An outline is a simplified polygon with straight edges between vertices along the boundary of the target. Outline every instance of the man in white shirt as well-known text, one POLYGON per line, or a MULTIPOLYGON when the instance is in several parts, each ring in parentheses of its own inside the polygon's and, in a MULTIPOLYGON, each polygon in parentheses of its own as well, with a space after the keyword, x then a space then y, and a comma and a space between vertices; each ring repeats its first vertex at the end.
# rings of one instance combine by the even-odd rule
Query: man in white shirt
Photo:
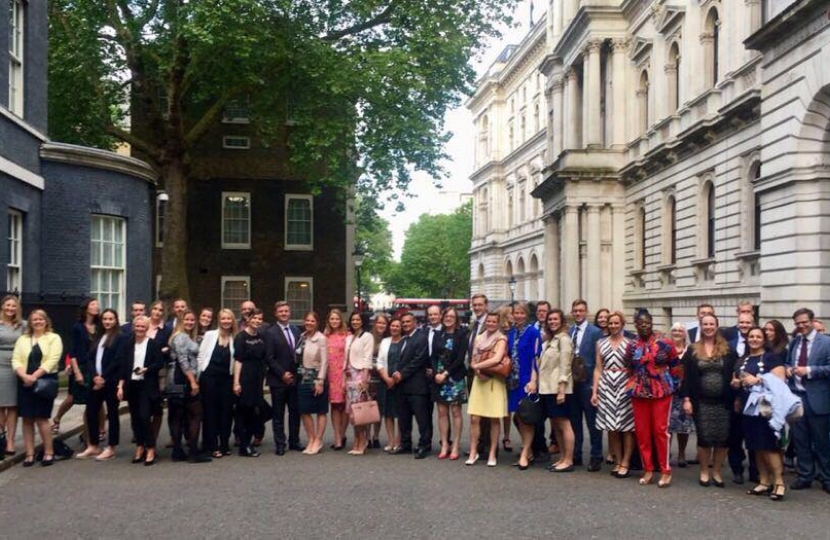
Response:
POLYGON ((550 303, 544 300, 542 300, 538 302, 537 301, 535 311, 536 321, 534 324, 537 330, 543 331, 544 329, 546 319, 551 307, 550 303))

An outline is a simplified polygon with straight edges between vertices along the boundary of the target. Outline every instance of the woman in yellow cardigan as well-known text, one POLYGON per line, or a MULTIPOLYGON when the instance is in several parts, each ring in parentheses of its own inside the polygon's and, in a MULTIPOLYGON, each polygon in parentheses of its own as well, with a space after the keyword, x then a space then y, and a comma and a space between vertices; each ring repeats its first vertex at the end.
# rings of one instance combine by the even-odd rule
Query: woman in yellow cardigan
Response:
POLYGON ((54 461, 54 453, 49 419, 52 411, 54 397, 36 394, 34 390, 38 379, 45 377, 56 379, 63 346, 60 336, 52 332, 52 324, 46 312, 37 308, 29 314, 27 331, 17 341, 13 351, 12 366, 18 378, 18 411, 23 424, 23 433, 26 456, 23 467, 31 467, 34 463, 34 425, 37 424, 44 447, 42 466, 52 465, 54 461))

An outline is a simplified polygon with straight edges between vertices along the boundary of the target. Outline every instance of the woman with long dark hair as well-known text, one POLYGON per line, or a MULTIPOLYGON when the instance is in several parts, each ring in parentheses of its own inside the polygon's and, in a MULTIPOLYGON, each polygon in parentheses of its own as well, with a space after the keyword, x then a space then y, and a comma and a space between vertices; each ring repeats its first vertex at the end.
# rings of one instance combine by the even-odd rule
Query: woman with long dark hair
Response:
POLYGON ((395 382, 391 375, 398 370, 398 361, 400 356, 402 333, 402 325, 399 318, 392 318, 389 324, 389 337, 384 338, 379 349, 377 365, 379 374, 384 384, 380 394, 380 407, 386 428, 388 443, 384 450, 390 453, 397 451, 400 444, 400 439, 396 424, 398 417, 398 390, 395 382))
MULTIPOLYGON (((349 317, 349 326, 351 333, 346 339, 346 355, 344 368, 346 375, 346 410, 351 419, 353 414, 351 408, 353 404, 368 401, 369 373, 372 367, 372 354, 374 347, 374 339, 372 335, 364 330, 363 314, 354 310, 349 317)), ((364 426, 354 426, 355 439, 353 447, 348 454, 355 455, 363 455, 368 447, 368 428, 364 426)))
POLYGON ((240 430, 240 436, 239 455, 245 457, 259 457, 260 453, 252 445, 252 440, 259 429, 260 413, 264 403, 263 396, 263 383, 265 375, 267 348, 264 333, 260 331, 263 319, 263 313, 261 309, 255 307, 251 312, 244 330, 237 335, 234 340, 234 378, 233 391, 239 397, 236 409, 236 423, 240 430))
POLYGON ((88 371, 92 378, 86 409, 86 421, 89 428, 89 440, 87 448, 75 457, 79 459, 86 459, 96 455, 96 460, 103 461, 116 457, 116 448, 120 441, 119 402, 117 395, 118 382, 121 374, 126 338, 121 331, 117 312, 112 309, 106 309, 101 314, 102 334, 93 345, 88 360, 88 371), (106 404, 108 435, 107 447, 103 452, 99 451, 100 432, 99 427, 99 415, 103 405, 106 404))
POLYGON ((777 320, 771 320, 764 324, 763 330, 765 337, 765 343, 768 350, 778 354, 782 354, 786 352, 789 344, 789 336, 783 324, 777 320))
POLYGON ((147 466, 154 465, 156 456, 155 439, 151 423, 152 414, 160 397, 158 383, 158 372, 165 362, 158 344, 147 336, 149 320, 145 315, 134 318, 132 325, 133 336, 128 337, 125 345, 124 358, 118 384, 117 397, 119 401, 127 400, 128 404, 132 429, 137 449, 131 463, 143 463, 147 466))
MULTIPOLYGON (((383 339, 388 336, 389 316, 383 313, 379 313, 375 316, 372 326, 372 335, 374 339, 373 358, 373 367, 370 373, 369 394, 370 399, 375 400, 380 404, 381 400, 381 393, 384 385, 380 377, 378 367, 378 358, 380 346, 383 339)), ((380 449, 380 444, 379 439, 381 427, 381 422, 377 422, 371 426, 370 441, 369 448, 380 449)))
POLYGON ((214 310, 210 307, 203 307, 199 312, 198 321, 197 342, 201 343, 205 333, 213 329, 214 329, 214 310))
POLYGON ((323 438, 327 422, 328 402, 326 383, 328 365, 326 337, 320 330, 319 314, 310 310, 304 317, 304 330, 297 346, 297 353, 300 364, 299 370, 298 405, 300 416, 308 437, 308 444, 303 453, 310 455, 318 454, 323 449, 323 438))
POLYGON ((463 426, 462 407, 467 401, 466 377, 467 371, 465 363, 468 347, 467 330, 459 326, 458 311, 452 307, 446 307, 442 314, 442 328, 436 335, 431 369, 433 373, 433 401, 437 404, 441 445, 441 451, 437 459, 446 459, 457 460, 460 455, 460 445, 463 426), (451 419, 452 423, 453 444, 451 449, 449 439, 451 419))

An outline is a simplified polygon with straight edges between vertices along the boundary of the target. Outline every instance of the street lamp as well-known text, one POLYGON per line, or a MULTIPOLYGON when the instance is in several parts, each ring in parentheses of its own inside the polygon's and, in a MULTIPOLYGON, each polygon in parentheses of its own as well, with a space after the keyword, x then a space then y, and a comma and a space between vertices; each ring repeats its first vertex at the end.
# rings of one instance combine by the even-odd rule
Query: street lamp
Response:
POLYGON ((359 312, 362 311, 361 293, 361 267, 363 263, 364 258, 364 254, 360 245, 358 244, 352 254, 355 267, 357 271, 357 309, 359 312))
POLYGON ((511 302, 511 307, 514 303, 514 298, 517 282, 514 276, 511 276, 508 282, 508 285, 510 290, 511 302))

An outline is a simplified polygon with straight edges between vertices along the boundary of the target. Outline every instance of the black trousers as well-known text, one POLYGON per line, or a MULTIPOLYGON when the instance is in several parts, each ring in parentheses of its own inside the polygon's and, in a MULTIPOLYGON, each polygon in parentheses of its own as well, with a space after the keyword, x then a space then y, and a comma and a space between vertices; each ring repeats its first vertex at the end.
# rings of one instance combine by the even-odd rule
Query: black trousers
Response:
POLYGON ((142 380, 138 381, 129 381, 126 394, 130 416, 132 430, 135 438, 136 445, 148 448, 155 448, 155 435, 151 423, 154 406, 153 400, 150 399, 147 393, 147 382, 142 380))
POLYGON ((233 413, 233 395, 232 390, 233 380, 230 375, 221 375, 203 374, 200 379, 200 392, 204 417, 203 428, 203 451, 212 452, 219 450, 225 451, 229 449, 229 441, 231 429, 231 421, 233 413))
MULTIPOLYGON (((744 460, 747 454, 744 449, 744 437, 742 421, 742 413, 730 412, 730 426, 727 457, 730 468, 735 476, 739 476, 743 474, 744 470, 744 460)), ((755 452, 749 452, 749 476, 753 479, 758 479, 759 475, 755 459, 755 452)))
POLYGON ((799 393, 804 407, 804 415, 793 424, 793 436, 797 457, 797 471, 799 479, 811 482, 816 479, 825 487, 830 486, 830 415, 824 414, 816 414, 810 405, 805 393, 799 393))
POLYGON ((169 400, 168 406, 169 412, 168 421, 168 425, 174 445, 174 449, 181 449, 182 434, 186 437, 189 451, 191 456, 198 455, 198 450, 199 434, 203 416, 202 404, 200 398, 188 395, 183 398, 174 398, 169 400))
POLYGON ((262 423, 260 417, 260 412, 258 407, 237 403, 234 416, 235 420, 235 426, 239 431, 240 447, 245 448, 251 446, 252 440, 257 434, 262 423))
POLYGON ((430 399, 429 395, 419 395, 407 394, 401 393, 399 403, 399 427, 401 434, 401 448, 412 448, 412 421, 414 416, 418 426, 419 433, 418 448, 430 449, 431 443, 430 437, 432 419, 430 416, 430 399))
POLYGON ((97 446, 100 441, 99 430, 100 432, 99 416, 102 405, 106 402, 108 430, 107 441, 109 446, 118 446, 120 439, 119 406, 119 402, 117 398, 117 384, 113 381, 107 382, 103 389, 97 390, 90 390, 88 397, 87 406, 85 411, 87 424, 89 429, 90 442, 93 446, 97 446))
POLYGON ((276 448, 286 448, 285 420, 286 406, 288 410, 288 432, 287 443, 291 446, 299 446, 299 440, 300 418, 298 404, 298 386, 295 384, 290 386, 270 387, 271 400, 273 411, 272 423, 275 445, 276 448))

